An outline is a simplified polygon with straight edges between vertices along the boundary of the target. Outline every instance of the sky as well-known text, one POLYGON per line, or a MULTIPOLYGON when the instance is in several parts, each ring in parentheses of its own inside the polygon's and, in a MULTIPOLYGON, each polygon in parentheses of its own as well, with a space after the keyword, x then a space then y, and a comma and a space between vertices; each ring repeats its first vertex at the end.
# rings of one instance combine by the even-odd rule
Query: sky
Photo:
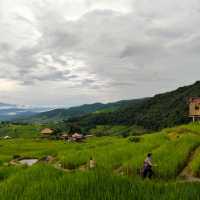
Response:
POLYGON ((13 0, 0 0, 0 102, 30 105, 64 105, 69 106, 97 102, 110 102, 125 99, 132 99, 150 96, 175 89, 180 86, 191 84, 199 80, 200 68, 199 54, 200 50, 200 0, 194 0, 119 0, 13 0))

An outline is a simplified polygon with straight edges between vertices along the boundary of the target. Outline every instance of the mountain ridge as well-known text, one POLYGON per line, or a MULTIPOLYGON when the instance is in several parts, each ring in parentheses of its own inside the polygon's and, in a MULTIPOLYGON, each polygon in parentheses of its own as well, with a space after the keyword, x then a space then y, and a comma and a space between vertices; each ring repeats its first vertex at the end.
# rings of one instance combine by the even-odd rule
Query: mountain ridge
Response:
POLYGON ((107 103, 101 103, 99 102, 91 104, 84 104, 79 106, 75 106, 68 108, 61 108, 55 109, 45 112, 40 113, 30 117, 22 119, 15 119, 18 121, 31 122, 42 123, 55 122, 66 120, 73 117, 78 117, 91 113, 101 113, 112 112, 120 108, 129 104, 130 103, 135 103, 141 100, 142 99, 136 99, 132 100, 123 100, 115 102, 107 103))
POLYGON ((75 123, 82 127, 92 128, 98 125, 117 125, 121 124, 126 125, 138 125, 150 130, 156 130, 161 129, 166 127, 170 127, 184 123, 190 122, 190 118, 188 116, 189 107, 188 106, 188 101, 189 97, 193 96, 200 97, 200 81, 198 81, 193 84, 188 86, 184 86, 172 91, 164 93, 158 94, 150 98, 149 98, 144 101, 140 101, 132 105, 128 105, 124 108, 121 108, 113 112, 109 113, 90 114, 77 118, 73 118, 69 119, 69 123, 75 123))

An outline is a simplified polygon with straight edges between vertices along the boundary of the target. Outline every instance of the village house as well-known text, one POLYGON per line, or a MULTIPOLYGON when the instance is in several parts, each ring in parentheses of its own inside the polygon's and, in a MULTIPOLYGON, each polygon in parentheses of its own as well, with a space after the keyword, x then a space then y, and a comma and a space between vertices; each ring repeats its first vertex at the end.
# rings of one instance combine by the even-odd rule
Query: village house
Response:
POLYGON ((64 140, 68 140, 69 137, 68 134, 62 134, 60 137, 60 139, 64 140))
POLYGON ((47 138, 53 135, 54 134, 54 130, 49 128, 45 128, 40 131, 42 132, 40 132, 43 138, 47 138))
POLYGON ((66 133, 62 134, 59 138, 59 139, 64 140, 70 142, 79 142, 87 138, 92 137, 92 135, 88 135, 84 136, 83 134, 76 133, 69 135, 71 134, 67 134, 66 133))
POLYGON ((85 138, 84 137, 83 135, 78 133, 75 133, 71 136, 73 141, 78 141, 76 142, 81 141, 85 138))
POLYGON ((193 121, 199 120, 200 118, 200 97, 190 97, 189 100, 189 117, 192 117, 193 119, 193 121))
POLYGON ((75 133, 71 135, 65 134, 64 134, 59 138, 66 140, 70 141, 69 142, 71 141, 74 142, 72 141, 77 142, 81 141, 85 138, 82 134, 76 133, 75 133))

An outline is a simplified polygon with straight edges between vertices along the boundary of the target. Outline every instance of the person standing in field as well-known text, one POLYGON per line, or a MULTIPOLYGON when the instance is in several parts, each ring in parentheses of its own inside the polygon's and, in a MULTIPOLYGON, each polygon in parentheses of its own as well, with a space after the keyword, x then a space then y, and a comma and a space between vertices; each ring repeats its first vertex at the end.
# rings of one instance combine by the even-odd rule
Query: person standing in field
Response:
POLYGON ((89 169, 94 169, 96 166, 96 161, 91 157, 90 156, 89 165, 89 169))
POLYGON ((143 178, 146 178, 147 177, 151 179, 153 174, 154 174, 152 168, 153 167, 152 160, 152 153, 148 153, 146 159, 145 158, 142 174, 143 178))

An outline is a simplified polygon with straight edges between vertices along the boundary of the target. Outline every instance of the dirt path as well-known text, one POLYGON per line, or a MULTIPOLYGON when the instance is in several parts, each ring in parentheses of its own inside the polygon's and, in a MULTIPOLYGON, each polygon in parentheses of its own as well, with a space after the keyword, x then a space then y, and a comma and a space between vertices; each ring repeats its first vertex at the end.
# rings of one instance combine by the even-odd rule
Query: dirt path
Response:
POLYGON ((61 171, 68 172, 73 172, 73 170, 66 169, 61 166, 61 164, 57 163, 53 165, 55 168, 61 171))
POLYGON ((88 169, 87 165, 81 165, 77 168, 73 169, 67 169, 61 166, 61 164, 57 163, 56 163, 53 165, 54 167, 55 168, 62 171, 67 172, 83 171, 82 172, 89 170, 88 169))
POLYGON ((192 176, 188 176, 186 177, 182 180, 178 181, 181 182, 200 182, 200 178, 199 178, 192 176))
POLYGON ((188 159, 187 164, 184 169, 180 172, 179 177, 183 178, 184 179, 180 181, 182 182, 200 182, 200 178, 194 176, 191 171, 190 166, 191 163, 198 151, 199 153, 200 149, 200 146, 199 146, 193 150, 190 154, 188 159))

